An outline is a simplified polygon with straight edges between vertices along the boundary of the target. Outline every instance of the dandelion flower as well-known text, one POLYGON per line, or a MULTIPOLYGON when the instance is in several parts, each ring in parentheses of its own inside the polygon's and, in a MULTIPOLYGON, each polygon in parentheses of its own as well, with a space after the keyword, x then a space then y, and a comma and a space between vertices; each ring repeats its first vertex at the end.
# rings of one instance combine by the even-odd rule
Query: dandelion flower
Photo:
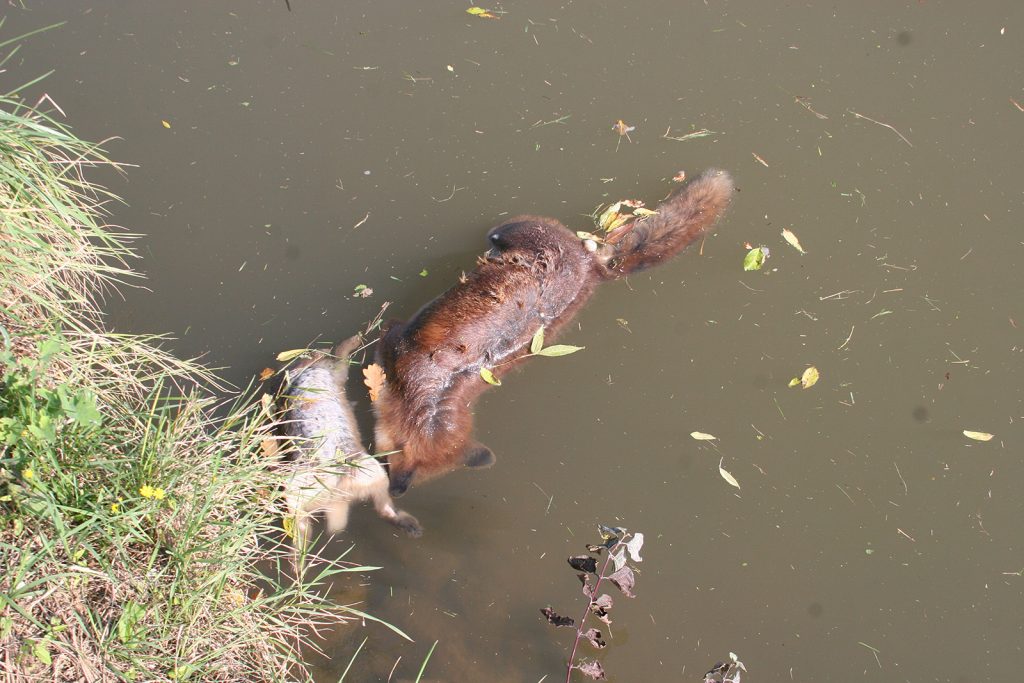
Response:
POLYGON ((139 490, 140 495, 145 498, 149 498, 154 497, 155 493, 155 489, 151 486, 147 484, 142 486, 139 490))
POLYGON ((31 481, 34 476, 34 470, 30 467, 26 467, 21 472, 23 479, 27 481, 31 481))
POLYGON ((165 490, 161 488, 154 488, 153 490, 152 497, 157 500, 163 500, 165 497, 165 490))

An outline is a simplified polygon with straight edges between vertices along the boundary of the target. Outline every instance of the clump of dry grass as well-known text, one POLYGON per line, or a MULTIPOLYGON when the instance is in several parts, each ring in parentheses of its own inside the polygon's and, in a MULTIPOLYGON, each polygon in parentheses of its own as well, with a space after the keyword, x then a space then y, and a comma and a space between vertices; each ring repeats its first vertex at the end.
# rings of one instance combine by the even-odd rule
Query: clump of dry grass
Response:
POLYGON ((126 233, 113 231, 104 221, 106 204, 115 199, 84 177, 90 167, 110 163, 95 146, 82 142, 53 119, 10 96, 0 98, 0 568, 0 673, 5 679, 67 681, 148 680, 301 680, 309 677, 301 659, 317 629, 347 618, 318 594, 315 587, 334 574, 359 568, 322 561, 313 576, 294 580, 287 576, 292 554, 277 528, 278 481, 260 447, 270 422, 261 405, 240 398, 234 406, 215 406, 216 378, 198 365, 177 359, 157 348, 158 339, 105 333, 97 303, 105 290, 131 277, 126 233))

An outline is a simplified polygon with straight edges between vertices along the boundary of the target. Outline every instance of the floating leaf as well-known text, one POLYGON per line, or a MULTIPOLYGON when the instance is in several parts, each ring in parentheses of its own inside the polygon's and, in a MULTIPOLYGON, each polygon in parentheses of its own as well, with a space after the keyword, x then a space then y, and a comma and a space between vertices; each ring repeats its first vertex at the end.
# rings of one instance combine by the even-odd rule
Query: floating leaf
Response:
POLYGON ((536 353, 540 352, 543 347, 544 337, 544 328, 542 325, 533 336, 530 347, 530 353, 536 354, 536 353))
POLYGON ((596 559, 590 556, 583 555, 567 557, 568 564, 578 571, 586 572, 596 574, 597 569, 596 564, 596 559))
POLYGON ((582 585, 582 591, 584 595, 593 600, 594 592, 594 588, 590 582, 590 577, 591 575, 585 572, 578 572, 577 577, 580 581, 582 585))
POLYGON ((616 571, 626 564, 626 557, 624 548, 619 548, 617 552, 609 556, 612 560, 616 571))
POLYGON ((696 431, 690 433, 691 437, 696 440, 717 440, 717 437, 711 434, 696 431))
POLYGON ((806 252, 802 247, 796 235, 788 229, 783 229, 781 233, 782 237, 801 254, 805 254, 806 252))
POLYGON ((611 625, 611 620, 609 616, 609 611, 613 606, 613 599, 607 594, 603 594, 591 602, 589 609, 601 622, 611 625))
POLYGON ((787 386, 790 388, 792 388, 800 385, 800 378, 798 377, 793 377, 789 382, 787 386))
POLYGON ((382 368, 378 364, 374 363, 363 369, 364 383, 368 389, 370 401, 376 403, 385 385, 386 380, 386 376, 382 368))
POLYGON ((963 433, 966 437, 974 440, 986 442, 994 438, 994 435, 989 433, 966 430, 964 430, 963 433))
POLYGON ((750 250, 745 257, 743 263, 743 267, 744 271, 750 271, 759 270, 762 268, 767 257, 767 250, 762 247, 757 247, 750 250))
POLYGON ((480 7, 474 6, 466 9, 466 13, 481 18, 488 18, 495 19, 500 18, 488 10, 480 7))
POLYGON ((276 357, 277 362, 287 362, 296 358, 306 353, 309 350, 304 348, 302 349, 297 349, 281 352, 276 357))
POLYGON ((482 379, 489 384, 496 386, 501 386, 501 381, 495 377, 491 369, 481 367, 479 373, 482 379))
POLYGON ((165 120, 161 120, 161 123, 164 128, 169 129, 171 128, 171 124, 167 121, 165 120))
POLYGON ((364 284, 360 284, 353 288, 355 289, 353 291, 354 296, 361 298, 367 298, 373 295, 374 291, 373 289, 364 284))
POLYGON ((558 615, 551 607, 541 608, 540 612, 545 616, 549 623, 557 627, 573 627, 575 623, 574 618, 558 615))
POLYGON ((537 355, 548 357, 555 357, 567 355, 583 350, 586 347, 582 347, 567 345, 554 345, 540 349, 535 353, 537 355))
POLYGON ((591 628, 584 632, 580 635, 587 640, 596 649, 602 649, 606 647, 607 643, 603 640, 601 631, 594 628, 591 628))
POLYGON ((642 207, 638 207, 633 210, 634 215, 638 217, 644 218, 655 215, 659 212, 642 207))
POLYGON ((819 381, 819 372, 815 366, 809 366, 803 373, 800 379, 800 384, 802 388, 806 389, 811 387, 819 381))
POLYGON ((583 674, 594 680, 607 680, 602 665, 597 661, 589 661, 574 665, 574 668, 581 672, 583 674))
POLYGON ((620 201, 609 206, 600 216, 598 220, 598 225, 600 229, 607 231, 611 230, 614 222, 620 218, 620 209, 623 203, 620 201))
POLYGON ((625 545, 631 558, 636 562, 642 562, 642 558, 639 554, 644 542, 644 537, 643 533, 635 533, 631 539, 625 545))
POLYGON ((633 590, 635 582, 635 577, 632 569, 627 564, 612 574, 607 577, 626 597, 635 598, 633 590))
POLYGON ((422 269, 420 273, 419 272, 420 277, 427 277, 428 275, 428 270, 424 268, 425 269, 422 269))
POLYGON ((720 459, 719 472, 722 478, 728 483, 738 489, 740 488, 740 485, 733 475, 722 467, 722 463, 724 462, 724 458, 720 459))
POLYGON ((275 374, 274 370, 270 368, 264 368, 260 373, 259 378, 260 382, 265 381, 271 377, 275 374))

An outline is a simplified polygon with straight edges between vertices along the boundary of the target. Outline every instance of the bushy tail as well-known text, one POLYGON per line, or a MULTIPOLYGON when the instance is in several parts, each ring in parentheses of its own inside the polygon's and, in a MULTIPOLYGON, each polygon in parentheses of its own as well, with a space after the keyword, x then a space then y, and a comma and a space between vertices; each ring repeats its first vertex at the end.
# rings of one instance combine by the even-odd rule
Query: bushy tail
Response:
POLYGON ((656 208, 657 213, 634 223, 619 240, 601 246, 596 255, 599 260, 601 274, 607 279, 614 279, 656 265, 673 257, 712 227, 728 205, 734 191, 734 181, 726 171, 709 169, 673 194, 656 208))

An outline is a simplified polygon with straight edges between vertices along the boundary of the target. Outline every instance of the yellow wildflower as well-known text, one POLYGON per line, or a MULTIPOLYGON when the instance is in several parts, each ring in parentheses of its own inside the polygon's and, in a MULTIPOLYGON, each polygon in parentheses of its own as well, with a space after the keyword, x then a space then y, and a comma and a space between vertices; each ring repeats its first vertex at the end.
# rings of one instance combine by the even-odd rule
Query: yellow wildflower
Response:
POLYGON ((32 480, 34 476, 34 472, 31 467, 27 467, 22 470, 21 474, 24 480, 28 481, 32 480))
POLYGON ((153 488, 153 498, 159 501, 164 499, 165 495, 165 490, 161 488, 153 488))
POLYGON ((145 498, 150 498, 154 496, 154 488, 148 484, 142 486, 139 490, 139 494, 145 498))
POLYGON ((120 507, 118 503, 114 503, 110 505, 110 511, 113 513, 117 513, 120 511, 120 507))

